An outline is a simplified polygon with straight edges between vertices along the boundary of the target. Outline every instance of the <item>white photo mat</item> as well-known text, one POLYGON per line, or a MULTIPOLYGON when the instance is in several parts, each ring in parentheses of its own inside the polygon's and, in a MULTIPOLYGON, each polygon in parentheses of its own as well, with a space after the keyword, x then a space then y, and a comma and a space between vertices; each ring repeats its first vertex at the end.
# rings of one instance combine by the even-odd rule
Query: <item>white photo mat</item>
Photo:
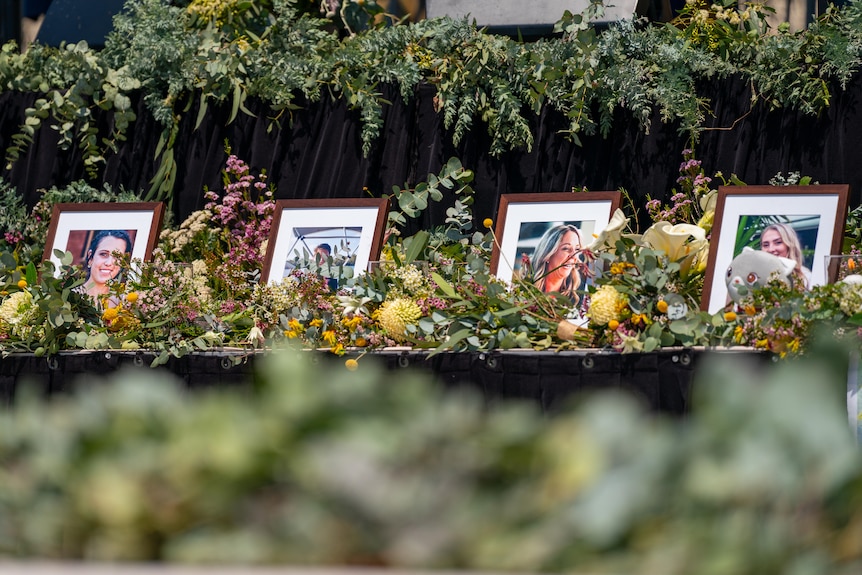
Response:
MULTIPOLYGON (((357 246, 351 246, 351 251, 356 254, 354 269, 358 275, 367 269, 374 240, 378 218, 380 213, 379 207, 288 207, 282 209, 280 222, 272 253, 271 264, 265 279, 266 283, 280 282, 283 278, 285 263, 297 258, 295 229, 320 228, 361 228, 357 246)), ((298 255, 303 253, 301 248, 298 255)))

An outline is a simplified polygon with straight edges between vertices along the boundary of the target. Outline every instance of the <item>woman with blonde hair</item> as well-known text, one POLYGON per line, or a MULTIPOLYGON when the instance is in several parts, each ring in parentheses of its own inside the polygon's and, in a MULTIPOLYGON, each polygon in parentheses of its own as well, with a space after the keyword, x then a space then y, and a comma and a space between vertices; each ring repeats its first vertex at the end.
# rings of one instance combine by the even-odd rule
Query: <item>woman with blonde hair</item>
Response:
POLYGON ((793 227, 785 223, 769 224, 761 233, 760 242, 760 249, 774 255, 791 259, 795 261, 796 265, 793 273, 794 283, 800 283, 806 291, 810 287, 811 271, 802 265, 803 260, 801 243, 797 234, 793 227))
POLYGON ((556 292, 560 293, 571 299, 577 305, 581 298, 578 292, 584 279, 580 269, 583 264, 581 255, 582 243, 580 231, 574 225, 566 224, 559 224, 548 229, 541 238, 532 258, 532 282, 545 293, 556 292))

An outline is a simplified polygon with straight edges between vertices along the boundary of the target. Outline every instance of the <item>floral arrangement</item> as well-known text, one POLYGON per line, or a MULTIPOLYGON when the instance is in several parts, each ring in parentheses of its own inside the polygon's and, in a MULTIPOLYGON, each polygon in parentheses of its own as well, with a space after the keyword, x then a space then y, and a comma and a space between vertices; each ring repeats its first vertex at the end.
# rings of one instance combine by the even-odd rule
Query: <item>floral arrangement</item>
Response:
MULTIPOLYGON (((379 263, 354 278, 343 274, 336 262, 304 261, 280 282, 265 284, 258 282, 275 204, 264 174, 253 174, 246 163, 231 154, 224 169, 223 190, 204 190, 205 207, 163 234, 150 261, 124 261, 122 266, 135 271, 123 282, 113 282, 108 305, 102 306, 75 290, 84 281, 67 253, 59 274, 48 261, 38 270, 32 261, 22 264, 20 244, 8 244, 0 260, 0 348, 5 353, 27 350, 42 354, 68 349, 147 349, 159 351, 155 365, 197 350, 230 347, 252 350, 291 341, 340 355, 350 353, 347 366, 355 369, 357 357, 376 348, 402 346, 431 350, 436 353, 453 350, 609 348, 622 352, 647 352, 670 346, 747 346, 784 355, 803 353, 817 325, 828 325, 835 337, 850 339, 862 337, 862 287, 854 284, 821 286, 804 293, 775 283, 749 294, 736 310, 711 314, 699 310, 716 194, 712 182, 740 183, 735 177, 707 176, 691 150, 685 150, 678 183, 667 205, 651 199, 646 207, 654 223, 641 234, 630 228, 631 220, 621 209, 584 250, 596 271, 582 297, 583 326, 569 321, 575 311, 571 300, 543 291, 524 278, 503 283, 490 273, 489 264, 495 243, 491 219, 484 221, 485 233, 473 228, 471 174, 455 158, 424 183, 394 191, 386 243, 379 263), (405 225, 431 203, 443 199, 449 190, 451 204, 444 226, 403 237, 405 225), (340 287, 332 288, 333 271, 340 287)), ((846 266, 862 265, 862 255, 851 245, 846 266)), ((850 226, 859 218, 858 209, 847 219, 850 226)), ((15 228, 5 233, 17 236, 23 233, 15 228)))

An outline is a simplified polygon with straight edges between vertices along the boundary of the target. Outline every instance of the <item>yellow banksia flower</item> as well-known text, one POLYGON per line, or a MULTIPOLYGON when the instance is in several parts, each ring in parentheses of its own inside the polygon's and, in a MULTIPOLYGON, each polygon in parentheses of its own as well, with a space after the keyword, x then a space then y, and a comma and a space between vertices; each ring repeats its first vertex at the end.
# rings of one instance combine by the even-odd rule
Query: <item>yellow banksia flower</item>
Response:
POLYGON ((379 323, 385 329, 389 336, 398 341, 405 341, 407 337, 407 325, 415 323, 422 315, 421 309, 413 300, 406 298, 399 298, 386 301, 379 309, 379 323))
POLYGON ((624 308, 628 301, 627 296, 619 292, 611 285, 603 285, 591 296, 589 308, 587 314, 593 324, 600 325, 606 325, 612 320, 619 320, 619 315, 624 308))

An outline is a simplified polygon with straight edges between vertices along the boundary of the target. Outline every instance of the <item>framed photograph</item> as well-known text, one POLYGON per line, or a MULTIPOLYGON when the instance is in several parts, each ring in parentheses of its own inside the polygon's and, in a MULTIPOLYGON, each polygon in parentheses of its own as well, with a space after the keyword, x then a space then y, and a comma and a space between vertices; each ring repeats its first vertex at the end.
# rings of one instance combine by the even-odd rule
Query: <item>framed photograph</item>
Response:
POLYGON ((96 281, 102 282, 108 279, 114 279, 122 270, 113 264, 113 257, 109 257, 115 252, 128 253, 132 259, 148 260, 156 246, 165 211, 164 203, 159 202, 134 202, 130 203, 64 203, 54 204, 43 259, 53 261, 59 274, 60 262, 53 250, 68 251, 73 255, 72 264, 81 266, 96 281))
POLYGON ((825 264, 827 254, 840 253, 849 197, 849 184, 832 185, 786 186, 719 186, 708 261, 701 304, 701 308, 712 313, 718 312, 729 303, 725 276, 730 263, 747 246, 797 261, 794 277, 808 288, 827 283, 825 264))
POLYGON ((580 255, 581 248, 591 243, 594 237, 606 228, 614 211, 621 205, 620 192, 594 192, 578 193, 564 192, 557 193, 503 194, 500 201, 495 232, 498 242, 492 254, 491 271, 500 279, 510 283, 514 278, 529 279, 544 291, 563 293, 572 299, 572 303, 579 307, 591 275, 588 265, 580 255))
POLYGON ((277 200, 261 281, 269 283, 280 281, 301 263, 315 257, 324 263, 329 257, 359 274, 367 270, 369 262, 377 259, 380 253, 388 210, 388 200, 384 198, 357 198, 359 199, 277 200))

